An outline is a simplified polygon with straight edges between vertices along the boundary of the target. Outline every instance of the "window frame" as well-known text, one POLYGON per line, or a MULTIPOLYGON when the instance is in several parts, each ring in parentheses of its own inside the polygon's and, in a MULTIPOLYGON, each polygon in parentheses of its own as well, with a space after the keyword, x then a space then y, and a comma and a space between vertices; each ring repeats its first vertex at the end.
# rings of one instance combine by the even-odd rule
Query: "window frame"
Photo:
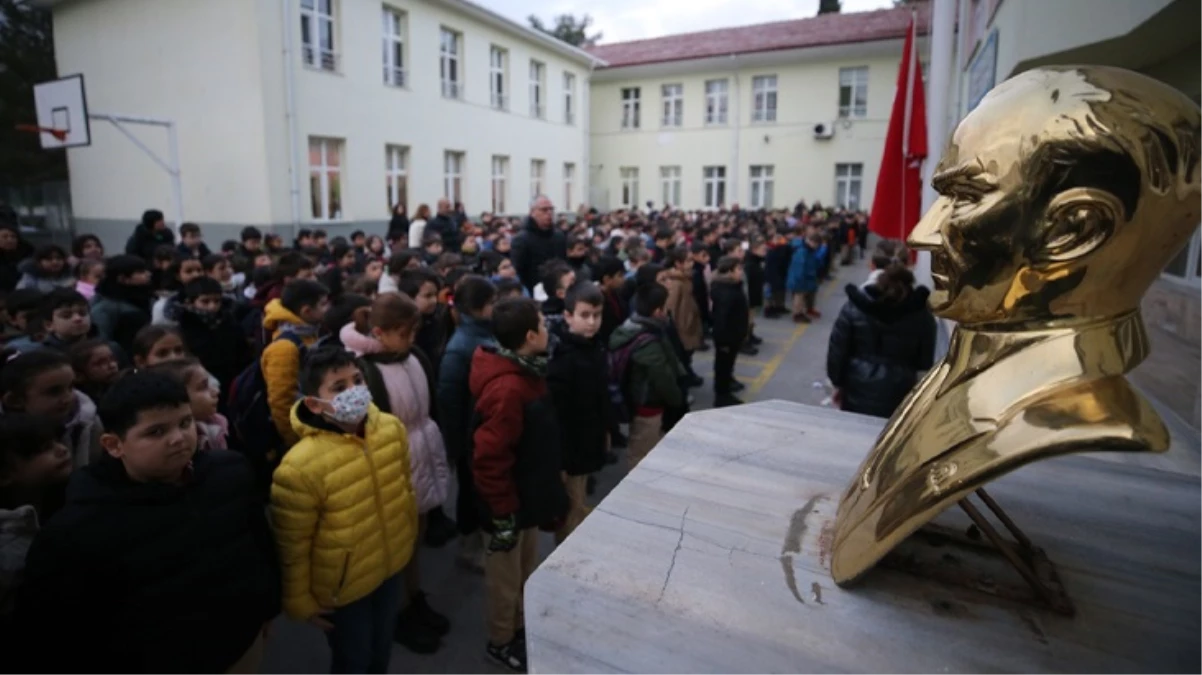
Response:
POLYGON ((343 220, 342 197, 345 150, 345 140, 333 137, 309 136, 309 161, 311 221, 330 222, 343 220), (330 164, 330 147, 336 148, 337 163, 330 164), (315 146, 317 146, 319 163, 313 164, 315 146), (313 193, 315 176, 317 180, 318 193, 313 193), (312 207, 318 207, 321 215, 314 215, 312 207))
POLYGON ((661 128, 681 128, 683 124, 683 106, 684 100, 682 83, 661 84, 662 115, 661 122, 661 128), (674 90, 669 93, 669 89, 674 90))
POLYGON ((385 144, 385 169, 387 185, 387 193, 389 201, 388 205, 390 212, 398 201, 404 203, 408 213, 408 193, 407 172, 410 147, 399 144, 385 144))
POLYGON ((302 61, 306 68, 327 72, 339 72, 340 59, 337 49, 338 38, 337 31, 337 0, 300 0, 301 50, 302 61), (322 36, 328 37, 329 49, 321 46, 322 36), (329 11, 322 11, 323 6, 329 11))
POLYGON ((718 209, 723 207, 725 203, 726 175, 726 165, 709 165, 703 167, 703 204, 705 208, 718 209))
POLYGON ((773 207, 774 191, 774 182, 775 176, 774 165, 749 165, 750 207, 758 209, 769 209, 773 207))
POLYGON ((493 110, 509 111, 509 96, 506 87, 508 79, 509 50, 495 45, 490 45, 489 76, 490 106, 493 110))
POLYGON ((641 123, 641 87, 623 87, 620 90, 621 112, 621 128, 628 131, 640 129, 641 123))
POLYGON ((661 198, 665 204, 679 208, 680 206, 682 166, 678 165, 666 165, 660 167, 661 198))
POLYGON ((453 203, 462 202, 465 190, 464 179, 464 167, 466 163, 466 151, 444 150, 443 197, 453 203))
POLYGON ((718 78, 705 81, 705 113, 704 118, 706 126, 723 126, 729 124, 729 78, 718 78), (716 89, 711 92, 711 85, 716 89), (718 85, 722 86, 717 90, 718 85))
POLYGON ((407 88, 406 53, 406 36, 408 24, 408 18, 405 12, 395 7, 384 5, 382 9, 383 31, 382 35, 383 51, 383 79, 385 85, 402 88, 407 88))
POLYGON ((573 189, 575 181, 575 174, 576 164, 571 162, 564 162, 564 177, 565 199, 564 205, 567 210, 572 210, 572 203, 573 189))
POLYGON ((564 118, 565 124, 571 125, 575 125, 575 98, 576 78, 574 73, 564 71, 563 75, 564 95, 564 118))
POLYGON ((838 110, 838 119, 862 119, 867 117, 868 108, 869 66, 863 66, 839 67, 838 110), (857 103, 856 92, 862 88, 863 100, 862 105, 857 103), (849 91, 847 105, 843 104, 845 88, 849 91))
POLYGON ((776 74, 752 76, 752 123, 775 123, 777 119, 778 101, 779 97, 778 78, 776 74))
POLYGON ((446 26, 440 26, 439 60, 441 93, 443 98, 455 100, 463 100, 463 78, 462 59, 463 37, 462 33, 446 26), (448 51, 448 41, 452 48, 448 51))
POLYGON ((637 166, 623 166, 619 168, 620 190, 620 203, 623 208, 637 208, 639 204, 639 170, 637 166))
POLYGON ((546 63, 530 58, 529 69, 530 83, 529 81, 530 111, 531 117, 538 119, 546 119, 545 88, 546 63))
POLYGON ((493 155, 491 161, 491 177, 490 181, 492 204, 492 214, 506 214, 509 167, 510 163, 509 157, 504 155, 493 155))
POLYGON ((543 190, 546 174, 546 159, 532 158, 530 165, 530 179, 531 199, 544 194, 543 190))
POLYGON ((835 188, 834 203, 836 207, 852 210, 859 210, 863 203, 864 164, 859 162, 842 162, 835 165, 835 188), (851 190, 852 184, 858 188, 854 206, 850 204, 851 190), (840 198, 841 186, 846 185, 845 197, 848 203, 844 203, 840 198), (846 169, 846 175, 842 174, 846 169))

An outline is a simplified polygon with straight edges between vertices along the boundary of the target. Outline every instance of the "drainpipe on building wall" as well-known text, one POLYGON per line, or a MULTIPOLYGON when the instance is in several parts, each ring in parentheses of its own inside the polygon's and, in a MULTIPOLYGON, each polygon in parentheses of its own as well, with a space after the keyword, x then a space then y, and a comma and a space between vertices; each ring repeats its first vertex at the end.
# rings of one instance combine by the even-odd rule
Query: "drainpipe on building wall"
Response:
POLYGON ((740 117, 741 99, 739 83, 739 76, 737 63, 739 55, 731 53, 730 58, 733 77, 732 98, 730 99, 733 103, 732 136, 732 164, 729 179, 729 191, 724 202, 727 206, 738 203, 738 183, 740 152, 739 142, 740 128, 740 117))
POLYGON ((300 216, 300 178, 298 172, 297 122, 295 113, 294 66, 293 60, 294 46, 293 25, 290 8, 291 4, 290 0, 281 0, 281 9, 283 36, 283 62, 284 74, 286 131, 288 138, 289 155, 288 160, 289 170, 291 223, 295 232, 299 224, 300 216))
MULTIPOLYGON (((934 0, 932 11, 932 24, 928 33, 930 37, 930 52, 929 67, 930 97, 927 117, 929 146, 930 150, 923 166, 922 210, 923 214, 932 207, 938 196, 931 183, 935 168, 945 148, 949 135, 948 115, 954 58, 956 0, 934 0)), ((917 258, 914 272, 917 282, 932 288, 931 259, 930 253, 922 252, 917 258)), ((947 322, 940 321, 935 355, 940 356, 946 352, 950 327, 947 322)))
MULTIPOLYGON (((596 63, 590 60, 587 77, 581 88, 579 114, 583 136, 583 161, 580 167, 580 198, 580 202, 592 206, 591 153, 590 118, 591 100, 586 100, 586 96, 591 98, 591 79, 595 71, 596 63)), ((570 203, 564 206, 570 212, 576 211, 570 203)))

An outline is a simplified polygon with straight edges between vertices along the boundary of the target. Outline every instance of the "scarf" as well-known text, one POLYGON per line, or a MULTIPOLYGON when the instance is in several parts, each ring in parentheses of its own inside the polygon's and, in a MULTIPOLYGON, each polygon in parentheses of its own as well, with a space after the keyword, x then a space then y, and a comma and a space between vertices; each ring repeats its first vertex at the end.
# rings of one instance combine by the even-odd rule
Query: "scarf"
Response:
POLYGON ((521 355, 511 350, 502 347, 498 347, 497 354, 516 363, 533 374, 541 378, 545 378, 547 374, 548 364, 548 359, 546 355, 537 355, 531 356, 521 355))

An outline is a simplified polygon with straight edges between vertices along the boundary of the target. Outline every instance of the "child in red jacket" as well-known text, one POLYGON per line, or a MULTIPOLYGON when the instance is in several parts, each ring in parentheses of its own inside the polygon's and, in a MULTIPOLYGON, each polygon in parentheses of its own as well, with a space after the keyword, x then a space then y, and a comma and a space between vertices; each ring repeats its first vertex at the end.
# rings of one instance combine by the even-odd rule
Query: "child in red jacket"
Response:
POLYGON ((554 530, 565 520, 569 502, 561 477, 561 452, 558 420, 546 386, 548 332, 536 301, 514 297, 497 303, 491 317, 498 347, 480 346, 473 356, 469 385, 477 406, 472 467, 474 484, 488 511, 485 527, 489 534, 485 572, 488 634, 487 655, 499 664, 517 672, 526 672, 523 606, 524 584, 538 564, 538 529, 554 530))

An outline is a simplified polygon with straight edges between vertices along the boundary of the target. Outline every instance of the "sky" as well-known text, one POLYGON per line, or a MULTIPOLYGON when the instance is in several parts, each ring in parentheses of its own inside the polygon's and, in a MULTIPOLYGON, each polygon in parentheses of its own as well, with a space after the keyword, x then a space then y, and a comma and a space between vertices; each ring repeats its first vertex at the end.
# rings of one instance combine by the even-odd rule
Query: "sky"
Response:
MULTIPOLYGON (((554 15, 566 13, 578 16, 586 13, 593 17, 593 31, 603 33, 601 44, 681 33, 782 20, 813 17, 816 13, 819 0, 604 0, 600 2, 593 0, 475 0, 481 4, 513 20, 526 24, 529 14, 535 14, 549 25, 554 15)), ((842 0, 843 13, 873 10, 893 6, 892 0, 842 0)))

